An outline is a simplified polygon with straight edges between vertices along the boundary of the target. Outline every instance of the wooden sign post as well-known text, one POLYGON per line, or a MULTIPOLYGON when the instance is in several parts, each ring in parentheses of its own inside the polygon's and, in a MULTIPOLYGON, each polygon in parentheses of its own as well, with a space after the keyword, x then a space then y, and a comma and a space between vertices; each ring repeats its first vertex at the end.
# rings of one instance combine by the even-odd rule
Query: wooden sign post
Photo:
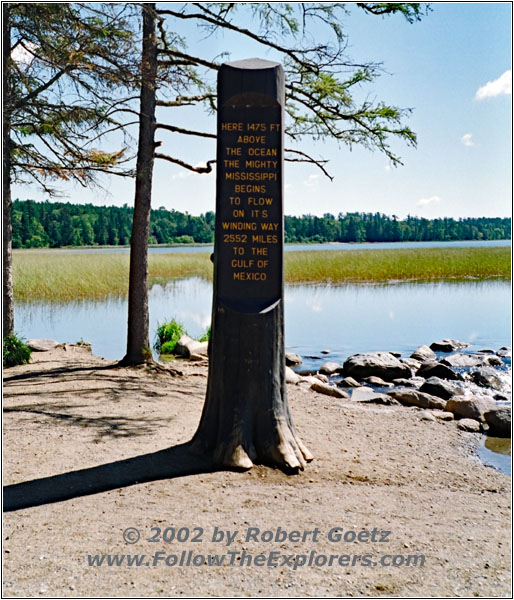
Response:
POLYGON ((222 64, 218 77, 218 116, 216 222, 214 257, 214 294, 209 355, 210 359, 207 395, 201 421, 193 442, 203 452, 212 453, 215 465, 236 468, 250 468, 254 462, 278 466, 286 470, 300 470, 312 457, 296 435, 287 404, 284 365, 283 271, 283 143, 284 75, 281 64, 258 59, 222 64))

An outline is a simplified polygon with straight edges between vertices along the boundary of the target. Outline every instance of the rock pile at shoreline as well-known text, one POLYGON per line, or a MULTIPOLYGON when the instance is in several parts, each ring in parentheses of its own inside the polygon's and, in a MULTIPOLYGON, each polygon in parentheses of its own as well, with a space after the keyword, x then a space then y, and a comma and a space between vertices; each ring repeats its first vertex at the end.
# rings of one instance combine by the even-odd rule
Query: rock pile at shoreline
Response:
MULTIPOLYGON (((486 349, 475 352, 463 352, 470 345, 457 340, 446 339, 418 347, 408 358, 396 352, 372 352, 355 354, 347 358, 342 365, 332 361, 325 362, 317 372, 302 375, 286 367, 287 383, 299 385, 308 385, 313 391, 353 401, 380 404, 396 404, 423 409, 423 418, 427 420, 456 420, 460 429, 472 432, 481 432, 498 437, 511 437, 511 406, 504 403, 511 401, 511 391, 507 382, 511 359, 511 349, 503 347, 496 351, 486 349)), ((294 355, 294 361, 286 357, 286 364, 299 366, 298 355, 294 355)))

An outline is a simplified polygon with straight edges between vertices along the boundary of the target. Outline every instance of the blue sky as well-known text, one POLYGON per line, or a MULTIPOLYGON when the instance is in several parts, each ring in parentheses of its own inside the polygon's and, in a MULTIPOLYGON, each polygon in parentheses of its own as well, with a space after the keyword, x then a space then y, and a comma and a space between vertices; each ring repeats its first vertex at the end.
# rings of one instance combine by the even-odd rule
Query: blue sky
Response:
MULTIPOLYGON (((511 106, 511 4, 488 3, 431 3, 432 10, 419 22, 410 25, 401 15, 384 18, 365 14, 354 6, 343 24, 349 43, 348 54, 356 61, 380 61, 386 72, 362 92, 394 105, 414 109, 406 122, 418 135, 418 146, 415 150, 395 140, 391 146, 402 158, 404 166, 393 168, 384 155, 355 147, 350 150, 331 141, 308 143, 309 151, 329 159, 328 169, 335 179, 331 182, 314 166, 286 164, 284 208, 288 215, 378 211, 403 218, 409 214, 427 217, 510 216, 512 175, 511 106)), ((215 175, 195 175, 169 163, 155 161, 153 205, 199 214, 215 208, 215 175)), ((87 190, 71 185, 63 190, 72 202, 121 205, 134 202, 134 181, 112 177, 101 180, 106 190, 87 190)), ((203 39, 204 34, 192 29, 183 29, 195 50, 202 45, 214 55, 228 51, 227 61, 251 57, 276 58, 256 43, 242 43, 229 35, 203 39)), ((159 132, 158 138, 163 140, 163 151, 195 164, 214 158, 215 142, 159 132)), ((188 125, 215 132, 215 117, 179 109, 168 109, 157 118, 188 125)), ((34 187, 14 186, 14 197, 40 199, 46 197, 34 187)), ((321 34, 313 29, 313 37, 321 34)))

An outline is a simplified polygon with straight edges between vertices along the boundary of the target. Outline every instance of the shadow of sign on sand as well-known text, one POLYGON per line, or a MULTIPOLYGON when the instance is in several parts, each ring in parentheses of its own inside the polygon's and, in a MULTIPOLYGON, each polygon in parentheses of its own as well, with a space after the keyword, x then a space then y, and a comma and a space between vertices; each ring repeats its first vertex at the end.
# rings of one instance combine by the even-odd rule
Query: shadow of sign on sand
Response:
POLYGON ((155 452, 93 467, 7 486, 3 490, 3 508, 6 512, 63 501, 82 496, 99 493, 140 483, 210 472, 216 470, 207 456, 194 456, 188 443, 155 452))

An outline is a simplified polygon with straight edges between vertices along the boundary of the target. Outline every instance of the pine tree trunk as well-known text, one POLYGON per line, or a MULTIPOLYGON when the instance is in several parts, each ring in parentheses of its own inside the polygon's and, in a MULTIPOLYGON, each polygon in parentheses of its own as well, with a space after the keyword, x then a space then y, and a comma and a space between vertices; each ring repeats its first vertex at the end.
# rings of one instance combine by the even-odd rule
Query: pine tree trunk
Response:
POLYGON ((14 333, 14 310, 13 287, 12 254, 12 213, 11 180, 10 135, 10 108, 11 100, 9 74, 10 46, 10 30, 9 3, 3 3, 3 93, 4 102, 3 115, 3 208, 3 336, 14 333))
POLYGON ((312 457, 299 438, 293 425, 287 402, 285 376, 283 293, 283 122, 284 88, 283 70, 280 64, 256 59, 224 64, 220 70, 218 82, 218 126, 216 228, 214 259, 214 288, 207 395, 199 427, 192 441, 192 450, 212 459, 214 466, 247 470, 255 463, 279 467, 288 472, 301 470, 312 457), (245 177, 254 180, 267 176, 267 183, 249 191, 235 183, 245 177), (270 161, 253 160, 256 152, 274 157, 270 161), (262 132, 257 136, 248 134, 259 128, 262 132), (227 231, 242 231, 247 233, 230 235, 227 231), (267 195, 258 199, 258 193, 267 195))
POLYGON ((143 19, 142 79, 140 106, 140 121, 134 210, 131 241, 128 310, 127 352, 122 362, 126 364, 136 364, 152 360, 149 337, 148 284, 148 239, 149 235, 154 147, 156 93, 157 51, 155 32, 155 4, 151 3, 142 5, 143 19))

